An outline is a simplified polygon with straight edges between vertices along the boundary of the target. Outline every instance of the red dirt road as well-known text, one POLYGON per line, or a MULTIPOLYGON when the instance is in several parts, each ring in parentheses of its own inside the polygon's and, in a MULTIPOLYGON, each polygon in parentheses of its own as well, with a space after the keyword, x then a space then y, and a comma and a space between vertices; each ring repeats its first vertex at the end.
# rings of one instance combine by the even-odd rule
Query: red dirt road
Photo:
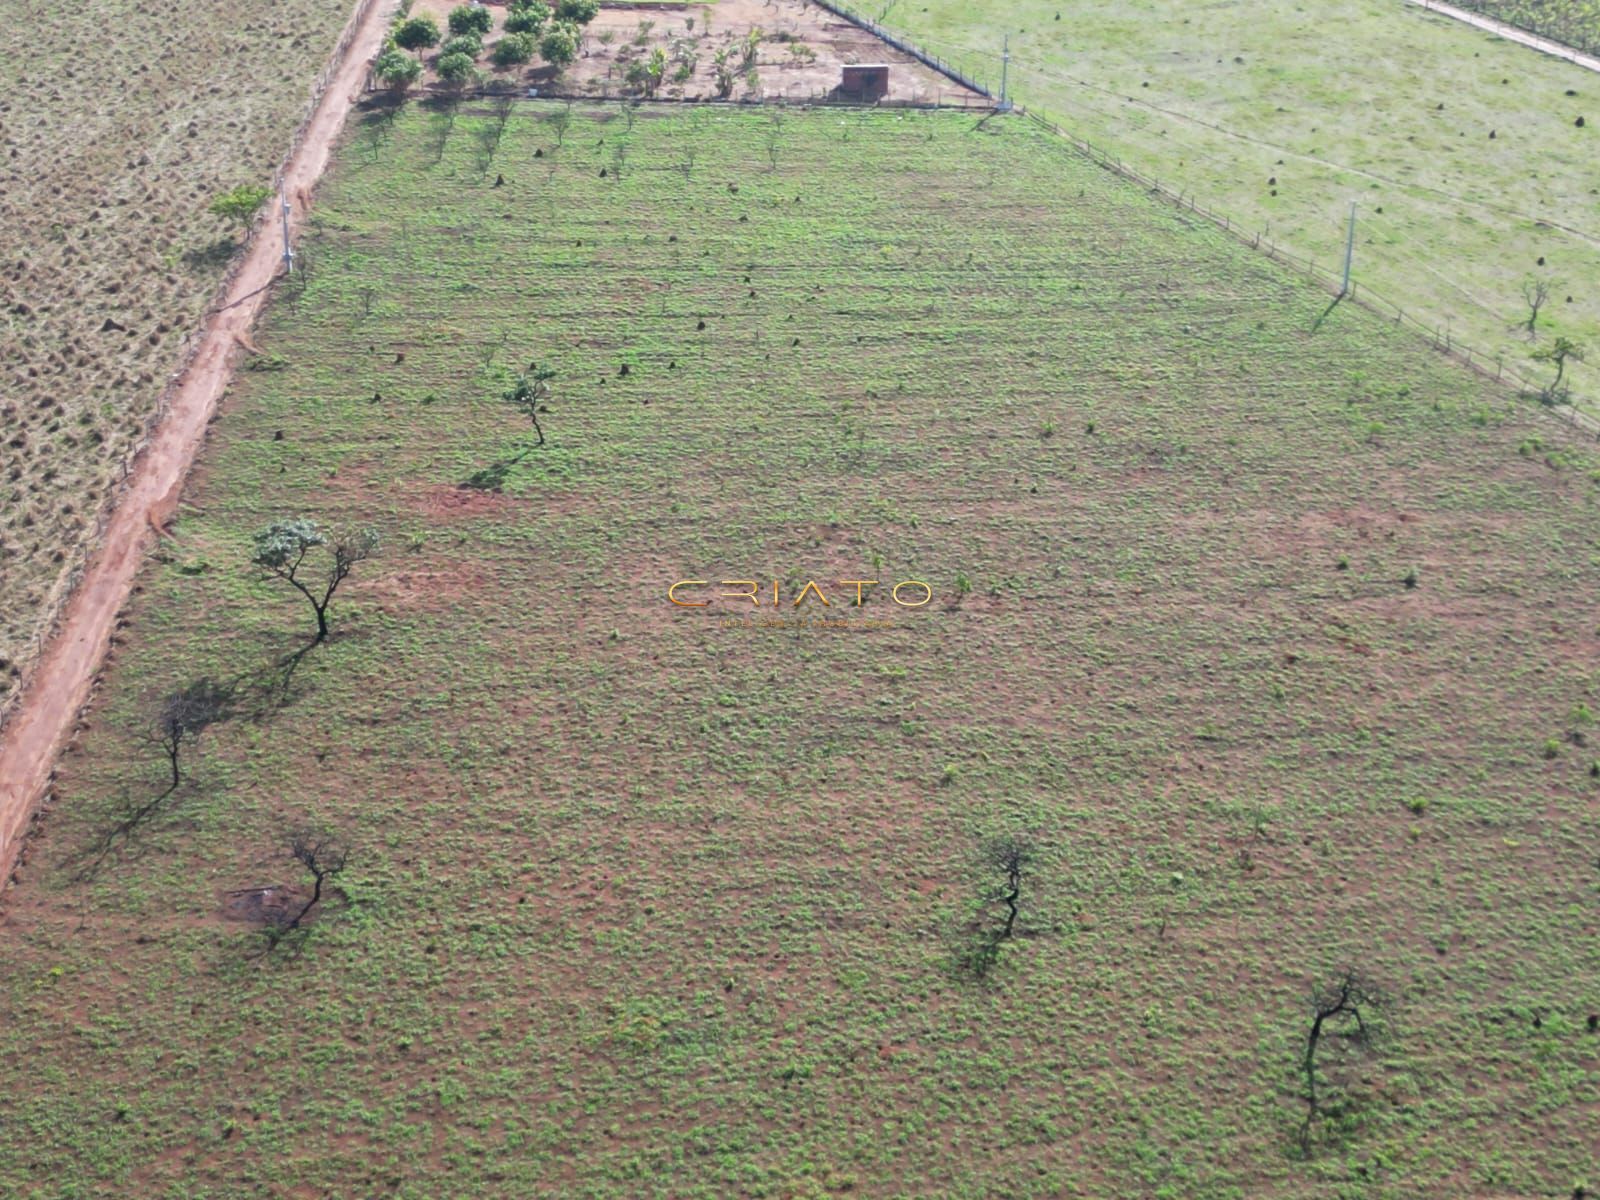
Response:
MULTIPOLYGON (((11 871, 31 816, 51 781, 54 764, 90 694, 117 617, 158 526, 171 519, 184 480, 204 440, 205 430, 232 373, 237 339, 247 335, 268 297, 283 256, 276 209, 250 247, 229 292, 226 304, 206 324, 197 354, 176 389, 149 446, 134 465, 127 488, 96 552, 0 741, 0 888, 11 871)), ((292 201, 291 230, 298 230, 305 217, 303 208, 329 160, 331 149, 363 87, 367 65, 380 46, 396 0, 380 0, 368 9, 284 170, 285 187, 292 201)))

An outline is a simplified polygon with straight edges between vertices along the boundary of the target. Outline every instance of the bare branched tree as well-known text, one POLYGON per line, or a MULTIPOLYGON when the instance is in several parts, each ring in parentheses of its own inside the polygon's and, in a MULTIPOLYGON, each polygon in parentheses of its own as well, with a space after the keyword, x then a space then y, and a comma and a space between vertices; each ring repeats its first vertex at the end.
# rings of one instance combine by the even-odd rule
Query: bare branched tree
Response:
POLYGON ((329 635, 328 610, 335 592, 357 564, 373 556, 380 541, 375 531, 363 530, 331 537, 312 520, 297 518, 273 524, 256 535, 253 563, 269 575, 284 580, 301 593, 313 607, 317 622, 317 634, 312 644, 321 644, 329 635), (312 550, 318 546, 327 548, 329 561, 321 574, 307 568, 306 561, 312 550))
POLYGON ((1370 1010, 1381 1005, 1380 993, 1371 982, 1355 969, 1345 969, 1336 979, 1313 992, 1310 1002, 1312 1018, 1302 1065, 1305 1081, 1306 1116, 1301 1129, 1301 1148, 1309 1155, 1312 1126, 1323 1113, 1318 1085, 1316 1054, 1328 1022, 1341 1019, 1354 1021, 1355 1031, 1351 1036, 1364 1045, 1367 1041, 1370 1029, 1363 1017, 1363 1010, 1370 1010))
POLYGON ((183 784, 183 751, 210 726, 228 718, 232 712, 234 693, 231 687, 203 678, 162 698, 150 723, 148 737, 161 751, 167 763, 169 777, 166 787, 153 797, 142 801, 125 798, 120 811, 109 828, 98 837, 87 852, 87 861, 80 873, 81 878, 91 878, 119 843, 127 842, 183 784))
POLYGON ((979 865, 988 878, 980 894, 980 900, 985 910, 997 903, 1005 907, 998 928, 979 928, 977 944, 960 954, 969 968, 980 978, 986 976, 998 961, 1003 944, 1014 936, 1019 914, 1024 878, 1035 857, 1033 843, 1023 835, 1008 834, 989 839, 980 846, 979 865))
POLYGON ((289 840, 290 856, 312 875, 312 894, 291 916, 287 910, 277 914, 266 927, 267 946, 269 950, 301 927, 311 910, 322 901, 331 881, 346 869, 350 856, 350 847, 334 835, 318 830, 301 830, 292 834, 289 840))
POLYGON ((1003 926, 996 935, 996 941, 1004 941, 1012 937, 1019 910, 1023 872, 1033 862, 1034 852, 1030 841, 1015 835, 1003 835, 986 842, 983 852, 986 864, 1003 875, 1003 882, 995 886, 992 897, 1005 905, 1006 913, 1003 926))
POLYGON ((1540 311, 1548 301, 1551 293, 1552 286, 1550 282, 1532 277, 1530 277, 1523 282, 1521 289, 1522 295, 1529 308, 1529 316, 1524 325, 1525 330, 1530 336, 1536 334, 1536 326, 1540 311))

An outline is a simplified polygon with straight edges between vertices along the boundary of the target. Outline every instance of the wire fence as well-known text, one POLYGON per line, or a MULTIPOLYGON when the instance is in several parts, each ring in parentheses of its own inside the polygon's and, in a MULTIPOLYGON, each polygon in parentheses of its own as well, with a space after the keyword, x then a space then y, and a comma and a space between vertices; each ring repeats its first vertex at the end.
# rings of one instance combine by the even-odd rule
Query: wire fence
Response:
MULTIPOLYGON (((60 574, 45 599, 43 617, 33 636, 31 651, 0 701, 0 731, 15 714, 16 702, 29 683, 47 644, 59 634, 67 605, 79 587, 90 562, 102 545, 113 516, 125 501, 138 462, 149 449, 170 408, 174 394, 192 366, 203 342, 203 331, 227 304, 249 249, 273 219, 272 205, 266 204, 248 228, 199 319, 179 344, 178 359, 155 403, 143 421, 141 431, 118 463, 116 484, 99 507, 91 533, 75 547, 73 564, 60 574)), ((318 106, 359 30, 375 6, 386 0, 360 0, 342 31, 326 64, 310 85, 309 97, 296 123, 289 146, 272 173, 274 190, 281 191, 287 165, 299 152, 318 106)))
POLYGON ((558 84, 525 89, 490 84, 462 88, 432 84, 400 92, 385 88, 380 93, 396 99, 415 98, 473 100, 506 100, 527 99, 581 102, 634 103, 685 105, 770 106, 863 108, 950 109, 993 111, 993 101, 966 88, 920 90, 904 97, 886 97, 869 103, 843 95, 834 90, 798 83, 785 88, 763 89, 733 97, 678 96, 658 94, 650 97, 636 89, 604 81, 593 81, 584 86, 566 87, 558 84))
MULTIPOLYGON (((1505 364, 1502 357, 1479 350, 1456 339, 1451 332, 1451 321, 1441 324, 1422 321, 1393 300, 1352 280, 1349 292, 1344 293, 1342 275, 1282 247, 1265 232, 1253 230, 1226 215, 1199 204, 1193 193, 1173 188, 1125 163, 1121 157, 1069 132, 1035 112, 1027 111, 1025 117, 1061 138, 1105 168, 1146 188, 1150 193, 1212 223, 1237 240, 1291 268, 1340 297, 1347 299, 1427 338, 1433 348, 1487 378, 1514 386, 1529 396, 1542 394, 1543 387, 1505 364)), ((1549 405, 1547 411, 1600 441, 1600 421, 1567 405, 1549 405)))
POLYGON ((1588 16, 1572 15, 1572 7, 1551 3, 1540 3, 1535 0, 1453 0, 1447 5, 1434 4, 1429 0, 1416 0, 1422 7, 1439 11, 1456 8, 1548 40, 1586 55, 1600 55, 1600 11, 1592 10, 1588 16))
POLYGON ((974 92, 991 100, 993 96, 987 84, 962 67, 920 47, 838 0, 811 0, 817 5, 852 23, 974 92))

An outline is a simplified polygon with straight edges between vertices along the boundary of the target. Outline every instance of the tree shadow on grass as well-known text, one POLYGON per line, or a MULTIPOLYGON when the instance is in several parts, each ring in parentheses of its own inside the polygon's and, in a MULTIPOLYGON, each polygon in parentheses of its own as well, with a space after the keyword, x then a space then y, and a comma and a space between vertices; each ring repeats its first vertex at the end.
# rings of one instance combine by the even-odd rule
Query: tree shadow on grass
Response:
POLYGON ((235 238, 225 237, 206 245, 185 250, 180 257, 187 268, 194 271, 202 271, 222 269, 231 261, 240 248, 235 238))
POLYGON ((530 447, 508 458, 502 459, 469 475, 459 486, 474 490, 493 492, 501 492, 511 471, 532 451, 530 447))
MULTIPOLYGON (((180 773, 176 751, 163 743, 163 735, 171 737, 170 727, 163 731, 158 719, 155 731, 146 735, 151 744, 160 746, 172 762, 172 778, 152 788, 150 796, 139 799, 131 787, 124 787, 111 808, 103 828, 92 836, 87 845, 66 860, 74 883, 91 882, 110 859, 126 853, 136 841, 183 797, 196 789, 196 783, 188 773, 180 773)), ((305 694, 305 688, 295 686, 296 671, 317 643, 307 643, 257 669, 243 672, 224 682, 199 681, 173 696, 189 694, 202 685, 213 689, 214 709, 201 721, 191 721, 179 736, 184 745, 191 744, 208 728, 241 717, 258 723, 267 720, 305 694)), ((163 712, 170 710, 174 697, 168 697, 163 712)))

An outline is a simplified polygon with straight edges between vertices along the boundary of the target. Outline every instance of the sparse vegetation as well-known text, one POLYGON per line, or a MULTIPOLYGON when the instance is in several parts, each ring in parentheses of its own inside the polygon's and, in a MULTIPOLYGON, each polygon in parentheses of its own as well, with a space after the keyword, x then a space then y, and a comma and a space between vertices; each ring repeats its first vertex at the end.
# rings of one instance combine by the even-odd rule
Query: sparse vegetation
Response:
POLYGON ((789 109, 774 163, 766 111, 665 104, 631 124, 615 105, 520 104, 514 121, 482 102, 398 106, 377 151, 353 139, 318 195, 310 279, 253 336, 280 369, 244 373, 208 441, 179 533, 144 570, 114 657, 12 893, 0 950, 0 1058, 9 1063, 0 1192, 94 1195, 576 1195, 1243 1196, 1566 1195, 1593 1160, 1591 945, 1593 749, 1568 740, 1594 696, 1595 444, 1353 304, 1312 337, 1326 294, 1110 175, 1025 120, 789 109), (393 527, 395 550, 352 576, 333 642, 304 655, 289 696, 263 716, 208 728, 184 800, 110 873, 74 881, 72 857, 152 766, 149 697, 272 657, 294 628, 281 581, 240 578, 250 531, 300 511, 340 528, 393 527), (720 612, 667 604, 672 579, 772 572, 788 601, 812 574, 846 617, 837 579, 871 579, 875 629, 724 628, 720 612), (223 883, 278 885, 287 923, 317 888, 282 833, 304 823, 360 847, 295 931, 302 954, 243 961, 261 926, 227 915, 223 883), (499 395, 516 346, 558 356, 560 426, 495 493, 458 486, 470 466, 536 440, 499 395), (1359 1007, 1385 1052, 1371 1055, 1348 1011, 1317 1020, 1294 970, 1351 948, 1405 1009, 1359 1007), (950 971, 952 934, 970 947, 1011 931, 981 986, 950 971), (889 580, 927 578, 940 602, 904 610, 889 580), (1309 1083, 1317 1102, 1312 1158, 1292 1153, 1309 1083), (983 852, 986 832, 1022 839, 1017 872, 983 852), (958 573, 980 598, 948 610, 958 573), (624 183, 599 178, 626 142, 624 183))

